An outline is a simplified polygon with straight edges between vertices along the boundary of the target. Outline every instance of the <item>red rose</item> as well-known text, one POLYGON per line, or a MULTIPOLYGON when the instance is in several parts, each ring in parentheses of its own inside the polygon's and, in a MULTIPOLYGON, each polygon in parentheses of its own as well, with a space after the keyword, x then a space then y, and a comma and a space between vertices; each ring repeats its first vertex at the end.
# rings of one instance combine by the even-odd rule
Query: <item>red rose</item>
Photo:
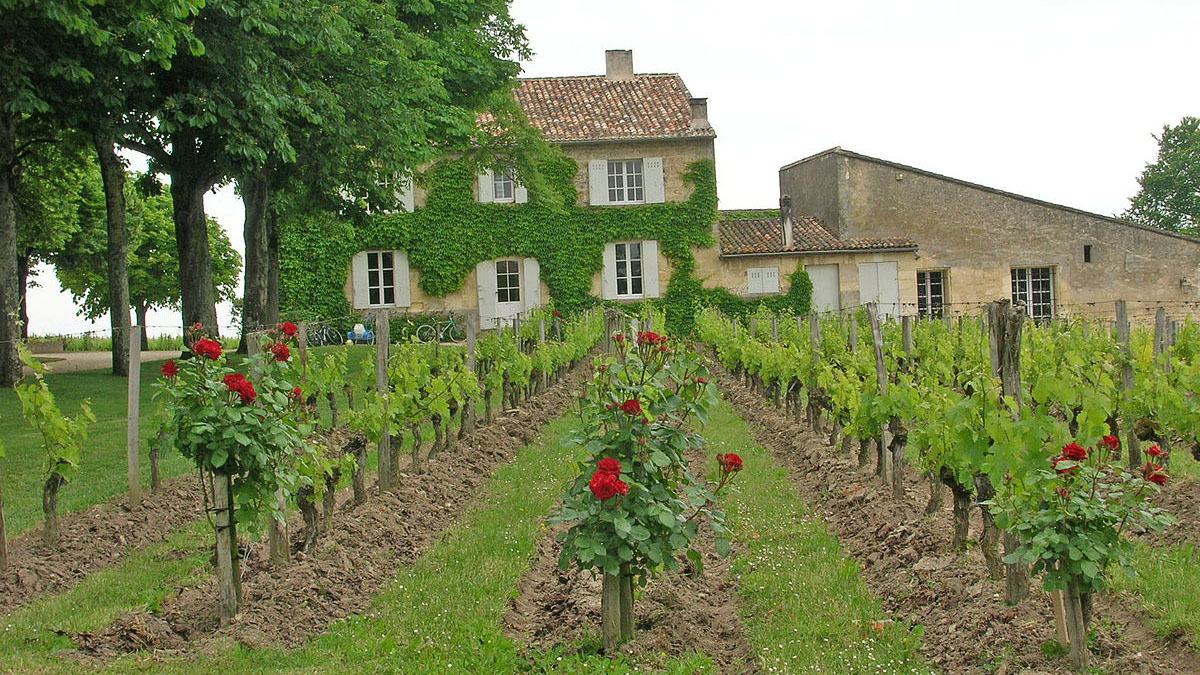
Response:
POLYGON ((618 333, 613 335, 613 339, 618 342, 623 342, 625 338, 624 334, 618 333))
POLYGON ((199 356, 203 356, 215 361, 222 355, 223 351, 221 345, 217 342, 211 339, 206 338, 198 341, 192 346, 192 351, 199 356))
POLYGON ((618 494, 624 495, 628 493, 628 485, 619 479, 617 475, 600 470, 597 470, 593 475, 589 483, 589 488, 597 499, 601 501, 605 501, 618 494))
POLYGON ((284 322, 278 325, 277 330, 288 337, 294 337, 298 334, 298 329, 297 325, 291 322, 284 322))
POLYGON ((668 349, 667 345, 663 344, 662 344, 658 346, 658 351, 661 352, 666 352, 669 350, 668 349))
POLYGON ((1087 450, 1076 443, 1071 443, 1063 447, 1062 456, 1072 461, 1080 462, 1087 459, 1087 450))
POLYGON ((179 373, 179 369, 176 363, 172 360, 168 360, 162 365, 161 370, 162 375, 169 377, 174 377, 179 373))
POLYGON ((297 399, 300 399, 302 396, 302 389, 297 386, 292 391, 292 396, 297 399))
POLYGON ((639 401, 636 399, 630 399, 621 404, 620 409, 627 414, 633 416, 637 416, 642 414, 642 410, 639 401))
POLYGON ((1146 449, 1146 454, 1152 457, 1162 457, 1165 453, 1160 449, 1158 445, 1153 445, 1146 449))
POLYGON ((1142 468, 1143 475, 1145 479, 1160 486, 1165 485, 1168 479, 1168 475, 1163 471, 1162 466, 1148 461, 1142 468))
POLYGON ((282 362, 288 361, 290 358, 290 351, 287 345, 282 343, 276 343, 271 349, 277 361, 282 362))
POLYGON ((1168 479, 1168 475, 1160 471, 1156 471, 1149 476, 1148 480, 1153 483, 1157 485, 1161 486, 1165 485, 1168 479))
POLYGON ((1106 435, 1101 439, 1101 444, 1107 447, 1110 451, 1114 451, 1118 450, 1120 446, 1120 442, 1117 436, 1113 435, 1106 435))
POLYGON ((197 332, 203 330, 203 326, 201 322, 196 322, 191 326, 191 330, 197 332))
POLYGON ((553 310, 551 314, 555 317, 561 318, 563 317, 562 313, 557 310, 553 310))
POLYGON ((718 462, 722 471, 729 473, 740 471, 743 467, 743 461, 738 454, 731 453, 718 455, 718 462))
POLYGON ((619 461, 614 458, 604 458, 599 461, 598 466, 598 470, 603 472, 615 474, 619 475, 621 471, 621 467, 619 461))
POLYGON ((1057 492, 1061 497, 1065 498, 1069 498, 1070 494, 1069 490, 1065 488, 1059 488, 1057 492))
POLYGON ((238 373, 232 373, 226 375, 223 380, 228 390, 239 395, 242 403, 249 404, 255 400, 257 394, 252 384, 242 375, 238 373))
POLYGON ((648 331, 639 333, 637 337, 637 343, 640 345, 644 344, 653 346, 656 345, 660 345, 666 341, 667 337, 648 331))

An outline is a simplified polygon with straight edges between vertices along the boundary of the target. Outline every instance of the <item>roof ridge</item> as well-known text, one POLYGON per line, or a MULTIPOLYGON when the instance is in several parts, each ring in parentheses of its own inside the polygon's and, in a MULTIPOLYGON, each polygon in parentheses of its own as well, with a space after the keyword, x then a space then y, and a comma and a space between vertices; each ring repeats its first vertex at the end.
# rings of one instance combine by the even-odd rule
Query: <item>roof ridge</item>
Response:
MULTIPOLYGON (((610 79, 607 75, 601 74, 592 74, 588 75, 543 76, 525 77, 518 77, 516 81, 552 80, 575 79, 610 79)), ((633 78, 648 77, 662 77, 666 76, 677 77, 682 79, 680 73, 635 73, 633 78)), ((628 79, 613 79, 612 82, 624 82, 629 81, 628 79)))

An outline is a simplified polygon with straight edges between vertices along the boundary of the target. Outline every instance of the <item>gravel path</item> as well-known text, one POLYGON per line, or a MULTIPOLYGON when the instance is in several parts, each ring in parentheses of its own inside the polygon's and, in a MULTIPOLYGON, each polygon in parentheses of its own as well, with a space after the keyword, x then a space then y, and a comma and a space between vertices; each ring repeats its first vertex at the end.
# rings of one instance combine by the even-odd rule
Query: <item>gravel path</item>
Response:
MULTIPOLYGON (((111 353, 107 351, 96 351, 92 352, 67 352, 52 354, 38 355, 44 361, 49 371, 56 374, 70 372, 106 369, 111 367, 111 353)), ((180 350, 141 352, 141 362, 160 361, 180 356, 180 350)))

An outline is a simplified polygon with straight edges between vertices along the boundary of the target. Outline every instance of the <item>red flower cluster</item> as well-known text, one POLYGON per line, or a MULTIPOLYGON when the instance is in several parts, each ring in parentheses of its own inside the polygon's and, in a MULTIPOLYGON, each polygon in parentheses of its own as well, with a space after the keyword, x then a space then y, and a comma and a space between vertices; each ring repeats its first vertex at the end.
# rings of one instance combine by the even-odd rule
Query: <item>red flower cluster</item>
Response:
POLYGON ((616 333, 612 335, 612 339, 619 343, 623 343, 625 336, 621 333, 616 333))
POLYGON ((281 342, 274 344, 271 348, 271 352, 275 355, 276 361, 285 362, 290 359, 290 351, 287 345, 281 342))
POLYGON ((620 405, 620 409, 627 414, 633 416, 640 416, 642 413, 642 409, 640 403, 637 399, 629 399, 620 405))
MULTIPOLYGON (((1159 486, 1165 485, 1168 479, 1168 475, 1163 471, 1163 467, 1148 460, 1142 468, 1143 477, 1147 480, 1159 486)), ((1157 449, 1157 446, 1152 446, 1153 449, 1157 449)))
POLYGON ((553 316, 559 318, 563 318, 563 314, 557 310, 553 310, 552 313, 553 316))
POLYGON ((192 351, 199 356, 203 356, 215 361, 222 355, 223 351, 219 342, 206 338, 200 340, 193 344, 192 351))
POLYGON ((1086 461, 1088 454, 1087 449, 1084 448, 1076 443, 1071 443, 1063 447, 1062 457, 1077 462, 1086 461))
POLYGON ((627 494, 629 489, 627 484, 620 480, 620 465, 618 460, 611 458, 604 458, 598 464, 598 469, 593 475, 589 483, 589 488, 595 497, 601 501, 605 501, 618 494, 623 495, 627 494))
POLYGON ((240 396, 242 403, 249 404, 254 401, 257 395, 252 383, 247 380, 244 376, 238 373, 229 373, 224 378, 224 382, 229 391, 236 393, 240 396))
POLYGON ((277 327, 277 331, 288 337, 295 337, 298 333, 298 328, 296 324, 292 322, 282 322, 277 327))
POLYGON ((738 454, 731 453, 726 454, 718 454, 717 459, 721 472, 730 473, 741 471, 743 467, 743 461, 738 454))
MULTIPOLYGON (((663 345, 668 339, 667 337, 656 333, 647 331, 639 333, 637 337, 637 344, 654 346, 663 345)), ((660 351, 665 351, 665 349, 661 349, 660 351)))
POLYGON ((1152 457, 1159 457, 1164 456, 1164 453, 1157 444, 1151 446, 1146 450, 1146 454, 1152 457))
POLYGON ((175 377, 179 372, 179 368, 174 360, 168 360, 162 365, 161 370, 162 375, 169 377, 175 377))
POLYGON ((1105 435, 1101 441, 1101 445, 1106 446, 1109 450, 1114 452, 1120 448, 1120 442, 1117 436, 1113 435, 1105 435))
POLYGON ((302 399, 302 389, 297 386, 292 391, 292 397, 296 399, 302 399))

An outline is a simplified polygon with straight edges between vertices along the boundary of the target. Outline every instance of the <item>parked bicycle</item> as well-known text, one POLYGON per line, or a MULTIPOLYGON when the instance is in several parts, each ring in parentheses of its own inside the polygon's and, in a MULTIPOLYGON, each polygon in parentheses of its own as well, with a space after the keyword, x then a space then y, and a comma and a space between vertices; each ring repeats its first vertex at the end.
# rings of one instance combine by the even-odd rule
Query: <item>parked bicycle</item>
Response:
POLYGON ((332 326, 323 323, 313 322, 308 325, 308 332, 307 341, 310 346, 331 346, 343 344, 344 340, 339 331, 332 326))
POLYGON ((460 342, 466 339, 464 331, 456 324, 454 314, 450 313, 447 320, 443 322, 434 318, 431 324, 425 324, 418 327, 415 332, 417 339, 424 344, 435 341, 442 342, 460 342))

